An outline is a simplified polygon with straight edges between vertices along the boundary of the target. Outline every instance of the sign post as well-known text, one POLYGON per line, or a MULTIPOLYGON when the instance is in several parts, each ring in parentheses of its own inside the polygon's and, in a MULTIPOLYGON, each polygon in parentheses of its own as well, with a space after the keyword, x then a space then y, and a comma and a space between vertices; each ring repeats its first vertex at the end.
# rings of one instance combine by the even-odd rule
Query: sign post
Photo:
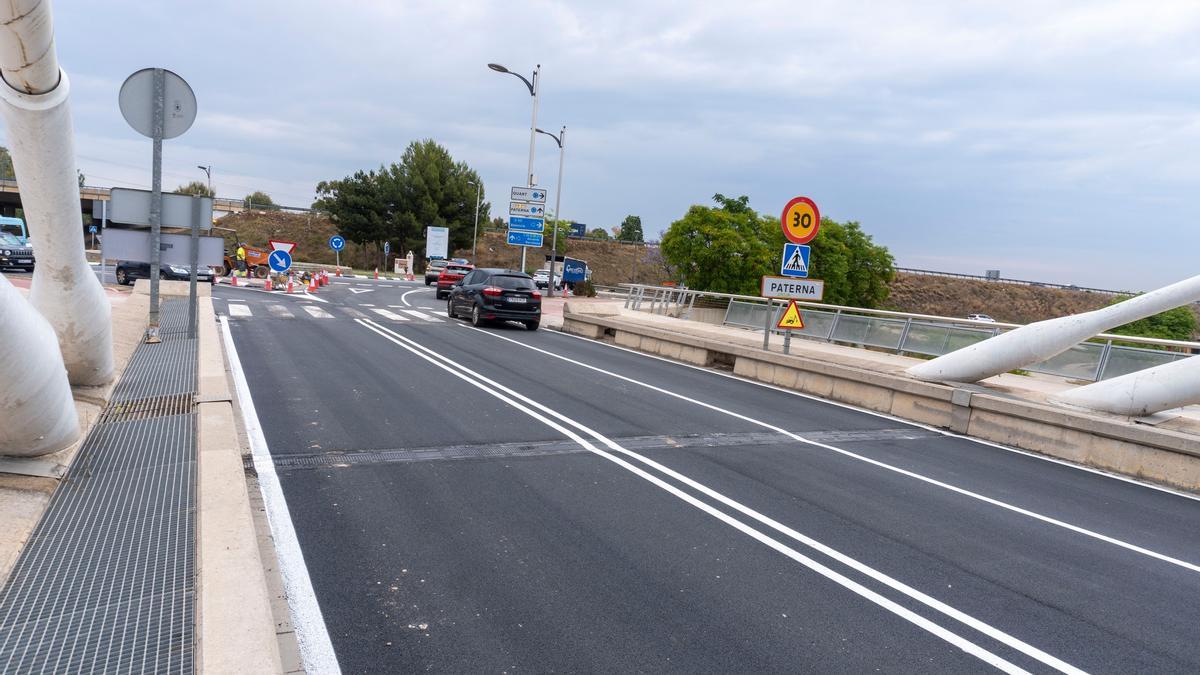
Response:
POLYGON ((784 336, 784 354, 788 354, 790 349, 791 336, 793 330, 800 330, 804 328, 802 317, 799 308, 794 299, 789 301, 785 309, 776 325, 776 328, 785 331, 784 336))
POLYGON ((510 193, 510 211, 508 235, 506 240, 509 245, 521 246, 521 272, 526 270, 526 255, 528 247, 541 247, 543 243, 545 204, 547 194, 544 190, 533 187, 512 186, 510 193))
POLYGON ((763 276, 761 280, 760 295, 768 299, 763 349, 768 350, 774 299, 787 300, 788 304, 775 325, 775 329, 784 331, 784 354, 790 353, 791 330, 799 330, 805 327, 796 300, 819 301, 823 299, 824 281, 808 278, 811 267, 811 249, 807 244, 817 236, 820 228, 820 216, 818 206, 809 197, 799 196, 788 201, 782 212, 780 221, 783 234, 789 243, 785 243, 780 262, 780 276, 763 276))
MULTIPOLYGON (((162 140, 178 137, 189 129, 196 117, 197 107, 195 95, 187 82, 173 72, 160 68, 145 68, 130 75, 122 85, 119 95, 119 106, 123 116, 130 126, 153 141, 152 160, 152 181, 149 223, 151 229, 150 274, 150 304, 146 343, 159 343, 159 287, 162 192, 161 188, 162 140)), ((191 278, 195 283, 196 270, 192 269, 191 278)))

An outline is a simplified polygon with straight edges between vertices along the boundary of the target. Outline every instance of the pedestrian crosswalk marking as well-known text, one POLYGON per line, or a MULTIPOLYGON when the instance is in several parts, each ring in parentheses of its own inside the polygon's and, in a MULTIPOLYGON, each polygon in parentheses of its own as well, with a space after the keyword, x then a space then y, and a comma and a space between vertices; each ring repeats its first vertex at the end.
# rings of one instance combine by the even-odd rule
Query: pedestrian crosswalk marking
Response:
POLYGON ((376 308, 371 311, 387 319, 397 321, 408 321, 407 318, 394 313, 386 309, 376 308))
POLYGON ((432 316, 416 310, 404 309, 403 312, 422 320, 432 322, 442 322, 442 319, 438 318, 432 316))
POLYGON ((274 316, 282 318, 294 318, 294 316, 288 309, 281 305, 267 305, 268 311, 274 316))
POLYGON ((304 305, 303 309, 314 318, 334 318, 327 311, 315 306, 304 305))
POLYGON ((229 303, 228 308, 230 316, 237 317, 249 317, 253 315, 248 305, 229 303))
POLYGON ((365 319, 369 318, 367 315, 352 308, 347 307, 343 307, 341 310, 352 318, 361 319, 365 319))

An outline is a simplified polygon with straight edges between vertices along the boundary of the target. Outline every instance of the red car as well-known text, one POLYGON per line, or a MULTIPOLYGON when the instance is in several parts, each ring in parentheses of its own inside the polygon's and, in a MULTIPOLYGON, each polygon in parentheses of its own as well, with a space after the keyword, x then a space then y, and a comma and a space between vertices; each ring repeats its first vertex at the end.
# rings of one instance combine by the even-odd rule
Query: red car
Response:
POLYGON ((438 277, 436 289, 436 298, 439 300, 450 295, 451 289, 454 285, 459 282, 469 273, 475 268, 470 264, 448 263, 438 277))

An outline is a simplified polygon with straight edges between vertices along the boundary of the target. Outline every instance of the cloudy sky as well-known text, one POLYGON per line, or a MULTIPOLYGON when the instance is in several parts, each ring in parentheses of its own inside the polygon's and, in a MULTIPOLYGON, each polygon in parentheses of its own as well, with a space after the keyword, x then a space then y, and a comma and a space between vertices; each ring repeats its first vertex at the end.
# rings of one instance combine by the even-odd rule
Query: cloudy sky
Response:
MULTIPOLYGON (((397 160, 413 139, 433 138, 483 174, 487 199, 503 210, 509 186, 523 181, 528 149, 529 97, 520 81, 485 68, 492 61, 526 73, 542 64, 541 127, 568 126, 563 214, 590 227, 617 225, 626 214, 640 214, 649 238, 715 193, 749 196, 754 209, 775 214, 792 195, 810 195, 828 217, 857 221, 904 266, 977 274, 999 268, 1004 276, 1108 288, 1147 289, 1200 273, 1200 49, 1200 2, 1101 1, 709 2, 652 0, 588 2, 219 1, 92 2, 57 0, 55 10, 60 58, 72 81, 79 162, 90 184, 148 186, 150 143, 127 127, 117 109, 117 89, 129 72, 155 64, 172 69, 193 84, 201 110, 194 129, 165 145, 166 186, 204 177, 196 164, 212 164, 217 194, 236 198, 261 188, 283 204, 308 206, 316 182, 397 160)), ((559 159, 552 140, 539 139, 536 169, 541 184, 553 189, 559 159)))

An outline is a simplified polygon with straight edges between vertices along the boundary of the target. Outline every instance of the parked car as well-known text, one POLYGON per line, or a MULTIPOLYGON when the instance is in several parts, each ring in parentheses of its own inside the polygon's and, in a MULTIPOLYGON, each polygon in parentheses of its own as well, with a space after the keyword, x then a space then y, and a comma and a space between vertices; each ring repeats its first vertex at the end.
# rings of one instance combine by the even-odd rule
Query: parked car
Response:
MULTIPOLYGON (((549 287, 549 270, 545 269, 542 269, 535 272, 532 277, 536 287, 540 289, 544 289, 549 287)), ((561 273, 556 273, 555 288, 560 290, 562 287, 562 280, 561 273)))
POLYGON ((425 285, 429 286, 437 281, 441 273, 448 263, 448 261, 439 259, 429 261, 425 273, 425 285))
POLYGON ((970 320, 993 323, 996 321, 993 318, 986 314, 976 313, 978 314, 968 314, 966 318, 970 320))
POLYGON ((451 287, 457 282, 461 280, 474 269, 472 265, 449 263, 445 267, 437 279, 436 296, 439 300, 449 295, 451 287))
MULTIPOLYGON (((149 278, 150 264, 145 262, 118 261, 115 272, 117 283, 123 285, 130 285, 138 278, 149 278)), ((170 264, 161 264, 159 278, 165 280, 190 280, 190 268, 186 266, 170 264)), ((211 267, 201 267, 197 272, 197 282, 214 283, 216 276, 211 267)))
POLYGON ((517 270, 488 268, 474 270, 468 273, 460 284, 452 286, 447 304, 448 317, 456 318, 465 314, 476 327, 492 321, 518 321, 523 323, 528 330, 538 330, 541 316, 541 295, 530 276, 517 270))
POLYGON ((16 268, 31 272, 36 264, 32 247, 10 232, 0 232, 0 269, 9 268, 16 268))

